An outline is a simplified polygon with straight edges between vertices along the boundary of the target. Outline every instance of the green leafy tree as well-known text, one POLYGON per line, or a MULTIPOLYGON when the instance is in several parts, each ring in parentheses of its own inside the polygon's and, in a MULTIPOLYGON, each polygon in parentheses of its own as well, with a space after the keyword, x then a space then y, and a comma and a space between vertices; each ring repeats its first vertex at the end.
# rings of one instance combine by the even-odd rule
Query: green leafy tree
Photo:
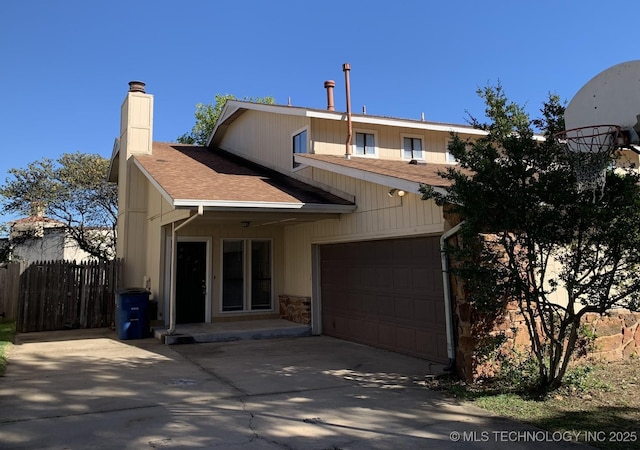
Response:
MULTIPOLYGON (((222 110, 227 100, 237 100, 236 97, 230 94, 216 94, 214 103, 204 104, 200 103, 196 105, 196 110, 195 114, 196 122, 191 131, 180 136, 176 139, 180 143, 187 144, 206 145, 209 138, 213 130, 222 110)), ((275 104, 275 98, 268 96, 260 98, 250 98, 246 97, 241 100, 247 101, 264 104, 275 104)))
POLYGON ((11 249, 8 240, 9 230, 7 224, 0 224, 0 264, 7 262, 10 260, 11 253, 11 249))
MULTIPOLYGON (((516 301, 525 320, 538 370, 536 388, 543 393, 559 388, 580 337, 581 320, 587 312, 603 313, 613 307, 638 308, 640 285, 640 200, 639 175, 632 170, 608 170, 602 196, 579 190, 564 146, 557 141, 555 133, 564 129, 564 108, 556 95, 550 95, 542 108, 542 118, 531 120, 522 107, 508 101, 500 85, 479 90, 478 94, 485 100, 487 123, 470 116, 471 125, 487 132, 485 136, 469 143, 454 135, 449 150, 460 163, 439 175, 452 183, 444 194, 422 185, 423 198, 433 198, 438 203, 449 207, 462 218, 459 246, 449 247, 446 252, 456 262, 453 271, 466 283, 469 302, 480 312, 496 312, 502 310, 508 301, 516 301), (556 302, 555 296, 566 291, 566 302, 556 302), (545 139, 537 139, 533 129, 541 130, 545 139)), ((614 168, 617 154, 612 154, 610 164, 614 168)))
POLYGON ((69 237, 76 242, 79 248, 100 259, 112 259, 115 254, 115 235, 117 215, 117 186, 106 181, 110 161, 97 154, 65 153, 56 161, 46 158, 30 163, 26 168, 8 170, 9 176, 0 188, 0 205, 3 213, 29 215, 42 214, 59 221, 63 224, 69 237))

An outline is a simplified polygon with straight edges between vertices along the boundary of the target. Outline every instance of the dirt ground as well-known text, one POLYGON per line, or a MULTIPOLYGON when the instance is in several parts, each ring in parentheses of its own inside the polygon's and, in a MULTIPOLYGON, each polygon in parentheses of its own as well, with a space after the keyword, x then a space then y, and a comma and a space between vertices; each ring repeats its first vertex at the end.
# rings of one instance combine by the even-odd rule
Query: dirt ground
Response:
POLYGON ((640 449, 640 358, 631 358, 623 361, 583 361, 569 370, 563 386, 543 399, 519 398, 513 396, 503 397, 487 386, 467 386, 460 392, 461 384, 452 380, 435 380, 431 388, 444 391, 455 397, 461 397, 495 414, 530 424, 551 432, 560 431, 581 432, 584 438, 586 432, 595 432, 599 440, 588 442, 591 446, 607 450, 630 449, 640 449))
POLYGON ((593 361, 583 363, 592 369, 585 381, 573 383, 563 387, 557 392, 551 395, 546 402, 576 410, 584 409, 607 408, 626 409, 633 413, 640 427, 640 358, 630 358, 626 360, 609 362, 593 361))
POLYGON ((603 438, 588 443, 592 446, 606 450, 633 449, 640 449, 640 359, 632 358, 624 361, 606 362, 589 362, 585 364, 591 369, 587 377, 564 386, 544 401, 544 408, 545 413, 534 419, 525 421, 539 426, 544 429, 555 431, 562 430, 570 430, 598 432, 605 432, 597 435, 603 438))

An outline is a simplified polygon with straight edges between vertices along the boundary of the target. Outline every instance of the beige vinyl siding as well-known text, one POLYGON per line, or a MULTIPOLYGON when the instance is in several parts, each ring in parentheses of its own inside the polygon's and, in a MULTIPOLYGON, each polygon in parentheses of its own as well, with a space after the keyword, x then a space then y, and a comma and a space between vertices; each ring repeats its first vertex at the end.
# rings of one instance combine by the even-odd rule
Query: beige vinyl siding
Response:
MULTIPOLYGON (((149 278, 151 294, 155 299, 159 299, 161 288, 160 283, 164 260, 162 257, 163 252, 162 231, 161 225, 163 212, 172 209, 157 190, 150 186, 147 210, 147 220, 148 224, 146 238, 147 251, 146 260, 146 271, 145 275, 149 278)), ((139 283, 142 283, 142 278, 139 283)))
MULTIPOLYGON (((292 135, 308 126, 309 136, 309 152, 317 154, 344 155, 346 151, 347 125, 346 121, 339 121, 280 114, 270 114, 258 111, 246 111, 233 122, 220 143, 220 148, 270 168, 286 173, 292 170, 292 135)), ((438 131, 429 131, 368 124, 362 127, 354 122, 351 153, 355 153, 355 133, 359 131, 373 132, 376 136, 377 157, 381 159, 402 160, 402 138, 405 134, 422 138, 425 160, 429 163, 445 163, 447 142, 452 138, 448 132, 438 131)))
POLYGON ((287 275, 284 279, 283 293, 296 296, 311 296, 312 277, 311 254, 311 246, 313 227, 306 225, 299 225, 285 227, 284 232, 284 261, 283 270, 287 275))
POLYGON ((346 122, 332 120, 312 119, 311 122, 310 138, 312 142, 311 149, 312 153, 318 154, 339 155, 344 155, 346 150, 347 126, 346 122))
POLYGON ((219 148, 265 166, 285 173, 291 171, 293 158, 292 151, 292 133, 309 125, 308 119, 304 117, 278 114, 270 114, 258 111, 246 111, 233 122, 220 143, 219 148))
MULTIPOLYGON (((402 139, 404 135, 421 138, 425 155, 425 161, 429 163, 446 163, 447 142, 452 138, 449 132, 417 130, 412 128, 398 128, 386 126, 367 124, 361 126, 354 122, 351 153, 355 156, 355 133, 360 132, 372 133, 376 135, 377 158, 381 159, 398 160, 402 159, 402 139)), ((347 122, 318 119, 312 119, 311 126, 312 151, 317 154, 338 155, 344 155, 346 150, 347 122)), ((465 136, 460 136, 465 140, 465 136)))
POLYGON ((628 167, 633 166, 637 168, 640 166, 640 155, 633 151, 624 149, 620 151, 620 156, 617 162, 618 166, 627 168, 628 167))
POLYGON ((124 254, 125 264, 124 283, 123 287, 139 287, 142 282, 142 277, 145 275, 147 242, 146 239, 148 229, 147 224, 147 206, 148 182, 142 173, 132 164, 130 164, 129 180, 129 187, 126 194, 129 214, 128 218, 127 231, 125 235, 124 254))
POLYGON ((389 188, 384 186, 313 168, 314 179, 321 183, 331 185, 355 196, 358 206, 357 210, 350 214, 344 214, 337 220, 330 219, 306 224, 287 226, 284 233, 285 247, 285 268, 287 275, 283 292, 292 295, 311 296, 311 244, 331 243, 412 236, 441 234, 445 228, 441 209, 431 200, 422 200, 420 195, 408 193, 402 198, 388 196, 389 188))

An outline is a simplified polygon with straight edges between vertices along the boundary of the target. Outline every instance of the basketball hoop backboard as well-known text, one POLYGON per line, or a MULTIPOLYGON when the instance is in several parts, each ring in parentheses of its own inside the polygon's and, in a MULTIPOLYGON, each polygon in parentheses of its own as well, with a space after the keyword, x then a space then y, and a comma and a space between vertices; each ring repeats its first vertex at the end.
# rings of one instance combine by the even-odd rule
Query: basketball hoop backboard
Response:
POLYGON ((597 75, 587 82, 575 95, 569 103, 565 111, 565 126, 567 130, 603 124, 609 124, 619 126, 624 145, 640 153, 640 60, 635 60, 618 64, 607 69, 597 75))
POLYGON ((565 110, 565 130, 556 134, 556 139, 565 144, 569 161, 576 176, 578 191, 593 191, 593 202, 603 195, 607 170, 611 163, 611 159, 616 149, 627 148, 640 154, 640 59, 618 64, 600 73, 587 82, 573 97, 565 110))

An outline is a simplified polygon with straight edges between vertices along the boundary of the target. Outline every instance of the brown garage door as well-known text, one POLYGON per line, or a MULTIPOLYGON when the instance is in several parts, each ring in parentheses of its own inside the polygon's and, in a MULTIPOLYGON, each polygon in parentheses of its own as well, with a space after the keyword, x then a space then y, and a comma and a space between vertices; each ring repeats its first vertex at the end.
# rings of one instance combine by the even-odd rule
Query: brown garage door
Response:
POLYGON ((447 362, 445 318, 439 245, 439 237, 425 237, 324 245, 320 247, 321 269, 321 290, 323 334, 391 350, 439 362, 447 362))

